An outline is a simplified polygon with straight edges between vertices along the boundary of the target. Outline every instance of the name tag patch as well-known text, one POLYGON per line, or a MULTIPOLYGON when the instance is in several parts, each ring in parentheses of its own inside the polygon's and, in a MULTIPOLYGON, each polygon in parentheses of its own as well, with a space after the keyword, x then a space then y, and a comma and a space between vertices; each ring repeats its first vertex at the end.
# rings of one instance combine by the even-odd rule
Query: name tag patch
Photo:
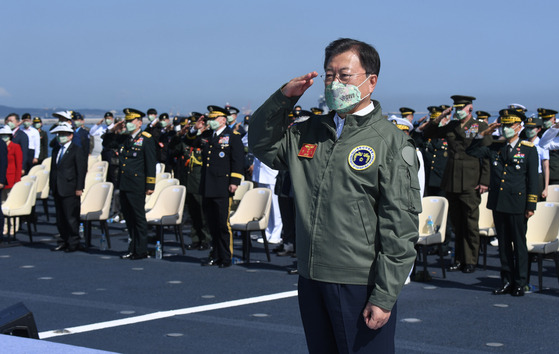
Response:
POLYGON ((317 145, 315 144, 303 144, 298 154, 299 157, 312 158, 313 158, 314 155, 317 148, 317 145))
POLYGON ((348 157, 348 162, 351 168, 355 170, 364 170, 372 165, 376 157, 375 151, 371 147, 363 145, 364 146, 359 146, 354 148, 350 153, 348 157))

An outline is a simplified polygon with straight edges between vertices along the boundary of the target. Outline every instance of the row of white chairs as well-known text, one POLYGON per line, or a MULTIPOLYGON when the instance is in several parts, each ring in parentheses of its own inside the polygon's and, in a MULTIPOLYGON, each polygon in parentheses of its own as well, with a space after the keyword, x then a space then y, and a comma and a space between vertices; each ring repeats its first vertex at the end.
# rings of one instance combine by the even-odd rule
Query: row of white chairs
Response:
MULTIPOLYGON (((542 259, 547 256, 553 256, 556 267, 557 276, 559 281, 559 202, 538 202, 534 215, 528 221, 526 239, 529 255, 536 255, 538 259, 538 270, 539 288, 542 289, 542 259)), ((422 212, 419 216, 419 239, 416 244, 422 251, 424 273, 427 273, 427 246, 438 246, 443 278, 446 277, 444 265, 444 256, 441 251, 441 247, 446 237, 448 202, 445 197, 423 197, 422 202, 422 212), (429 227, 426 223, 430 215, 437 229, 433 233, 429 233, 429 227)), ((487 193, 483 193, 480 208, 480 234, 486 237, 496 235, 492 215, 492 211, 486 208, 487 200, 487 193)), ((484 268, 486 264, 486 242, 481 243, 485 245, 484 254, 484 268)))

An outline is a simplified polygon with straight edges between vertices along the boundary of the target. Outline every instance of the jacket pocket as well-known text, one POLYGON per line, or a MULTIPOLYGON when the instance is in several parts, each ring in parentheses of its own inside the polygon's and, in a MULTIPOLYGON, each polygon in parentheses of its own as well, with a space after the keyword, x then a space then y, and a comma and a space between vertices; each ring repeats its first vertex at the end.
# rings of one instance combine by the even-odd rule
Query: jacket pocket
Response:
POLYGON ((359 213, 366 239, 369 245, 371 245, 374 243, 376 226, 377 222, 377 218, 375 213, 371 205, 365 200, 362 199, 357 202, 359 213))
POLYGON ((421 203, 420 186, 418 177, 416 172, 414 172, 412 168, 401 166, 398 171, 399 176, 405 176, 400 185, 400 205, 401 209, 410 212, 418 214, 422 211, 421 203))

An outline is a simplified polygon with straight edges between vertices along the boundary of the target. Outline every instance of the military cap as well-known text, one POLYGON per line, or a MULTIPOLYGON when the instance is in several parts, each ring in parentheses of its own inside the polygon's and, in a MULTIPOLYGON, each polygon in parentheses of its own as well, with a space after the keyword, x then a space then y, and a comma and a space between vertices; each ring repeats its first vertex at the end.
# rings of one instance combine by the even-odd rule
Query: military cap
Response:
POLYGON ((142 112, 138 110, 131 108, 126 108, 122 110, 125 115, 125 121, 131 121, 138 118, 140 119, 146 115, 142 112))
POLYGON ((453 101, 453 107, 457 108, 461 108, 467 106, 465 105, 471 104, 476 98, 472 96, 454 95, 450 97, 453 101))
POLYGON ((42 121, 40 117, 34 117, 32 122, 35 123, 42 123, 42 121))
POLYGON ((176 117, 179 118, 179 125, 184 126, 188 124, 193 122, 192 119, 193 117, 191 116, 187 116, 189 117, 176 117))
POLYGON ((527 127, 531 128, 536 127, 541 127, 543 124, 543 120, 540 118, 534 116, 536 115, 532 115, 532 116, 526 118, 525 123, 524 121, 524 126, 527 127))
POLYGON ((443 104, 444 105, 440 105, 441 110, 443 111, 449 108, 451 108, 451 106, 443 104))
POLYGON ((539 118, 546 119, 555 118, 555 116, 558 112, 554 110, 551 109, 539 108, 537 110, 539 118))
POLYGON ((163 113, 159 115, 159 119, 160 121, 165 119, 169 119, 169 117, 168 113, 163 113))
POLYGON ((218 106, 210 105, 207 107, 209 113, 208 116, 209 119, 214 119, 220 117, 227 117, 229 114, 228 110, 218 106))
POLYGON ((172 124, 175 126, 180 125, 181 121, 181 119, 184 119, 184 117, 175 116, 173 119, 172 124))
POLYGON ((407 107, 402 107, 398 109, 400 111, 402 116, 404 116, 411 115, 415 113, 415 110, 412 109, 407 107))
POLYGON ((76 111, 72 111, 72 120, 79 120, 77 119, 83 120, 84 118, 84 117, 81 113, 76 111))
POLYGON ((239 109, 235 108, 236 107, 230 106, 229 105, 225 107, 227 110, 229 114, 229 115, 238 114, 240 112, 239 109))
POLYGON ((148 109, 147 114, 148 115, 157 115, 157 110, 153 108, 149 108, 151 109, 148 109))
POLYGON ((70 111, 60 111, 52 114, 53 117, 60 119, 71 120, 72 118, 72 112, 70 111))
POLYGON ((192 117, 196 120, 198 120, 202 115, 203 117, 203 114, 198 112, 192 112, 190 113, 192 117))
POLYGON ((510 104, 509 104, 508 108, 514 110, 521 111, 519 112, 525 113, 527 111, 526 107, 520 104, 514 103, 510 104))
POLYGON ((427 108, 430 114, 430 119, 432 120, 438 118, 442 113, 443 109, 439 106, 429 106, 427 108))
POLYGON ((114 117, 112 112, 109 111, 104 114, 104 118, 110 117, 114 117))
POLYGON ((499 111, 500 123, 505 124, 511 124, 524 121, 526 118, 523 112, 520 112, 514 109, 512 109, 506 108, 508 109, 503 109, 499 111))
POLYGON ((316 107, 312 107, 310 110, 313 114, 318 115, 322 115, 324 113, 323 109, 316 107))
POLYGON ((413 125, 406 119, 400 118, 393 115, 388 118, 390 122, 391 122, 396 125, 397 128, 403 131, 410 131, 413 129, 413 125))
POLYGON ((22 121, 24 119, 31 119, 31 115, 28 113, 24 113, 21 117, 22 121))
POLYGON ((483 111, 476 111, 477 119, 487 119, 492 116, 487 112, 483 111))
POLYGON ((248 124, 250 119, 250 115, 245 115, 244 119, 244 123, 247 124, 248 124))

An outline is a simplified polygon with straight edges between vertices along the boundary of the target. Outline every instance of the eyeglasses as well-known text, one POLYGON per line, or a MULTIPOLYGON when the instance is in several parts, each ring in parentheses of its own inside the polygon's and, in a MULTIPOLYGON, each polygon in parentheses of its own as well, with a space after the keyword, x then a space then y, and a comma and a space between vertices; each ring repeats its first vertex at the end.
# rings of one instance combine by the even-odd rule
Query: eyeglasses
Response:
POLYGON ((337 74, 329 73, 325 73, 319 76, 324 80, 325 84, 329 84, 331 83, 337 78, 340 83, 346 84, 353 78, 351 77, 367 74, 366 72, 362 73, 350 74, 341 73, 337 74))

